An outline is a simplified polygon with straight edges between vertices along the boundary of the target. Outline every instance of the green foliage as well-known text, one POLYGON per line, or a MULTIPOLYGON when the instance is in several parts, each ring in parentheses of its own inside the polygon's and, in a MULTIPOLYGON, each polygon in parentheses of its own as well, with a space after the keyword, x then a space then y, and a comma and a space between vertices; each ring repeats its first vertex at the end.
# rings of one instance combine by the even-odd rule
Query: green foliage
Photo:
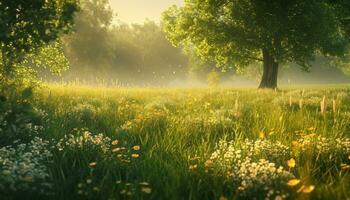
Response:
POLYGON ((65 74, 64 78, 68 80, 74 80, 77 78, 91 82, 97 81, 95 79, 114 80, 118 79, 121 83, 142 84, 146 82, 153 84, 161 83, 184 75, 187 70, 187 58, 179 48, 174 48, 166 38, 159 25, 151 21, 146 21, 142 24, 134 24, 128 25, 121 22, 112 26, 113 13, 107 0, 84 0, 81 4, 81 9, 75 17, 74 33, 63 37, 64 50, 71 65, 71 69, 65 74))
POLYGON ((268 51, 274 61, 278 63, 297 63, 305 69, 310 68, 310 61, 314 59, 318 52, 329 55, 342 57, 349 46, 349 4, 344 1, 334 1, 320 0, 305 1, 295 0, 287 2, 282 0, 277 1, 239 0, 232 1, 224 0, 210 0, 206 1, 188 0, 183 7, 172 7, 163 13, 163 28, 168 38, 173 44, 186 47, 194 50, 198 56, 205 60, 216 61, 219 66, 237 68, 251 64, 257 61, 263 61, 262 50, 268 51))
POLYGON ((1 87, 0 98, 1 96, 0 105, 0 140, 1 138, 0 146, 8 145, 12 144, 13 141, 18 140, 22 142, 28 142, 41 132, 42 128, 42 121, 45 117, 45 113, 33 107, 31 103, 32 99, 33 92, 31 88, 20 89, 15 86, 9 86, 5 87, 1 87))
POLYGON ((33 1, 19 0, 6 0, 0 2, 0 44, 2 55, 2 59, 1 76, 7 76, 12 73, 13 65, 17 64, 24 60, 26 54, 39 48, 48 43, 57 39, 61 33, 67 33, 72 25, 73 21, 73 15, 77 9, 77 0, 37 0, 33 1))
POLYGON ((58 76, 69 68, 69 63, 66 57, 63 52, 62 46, 60 42, 56 41, 42 47, 26 55, 21 62, 12 65, 12 75, 10 80, 7 80, 7 84, 14 84, 20 87, 35 87, 40 85, 42 76, 45 75, 50 75, 52 74, 58 76))
POLYGON ((73 33, 63 37, 65 48, 65 52, 69 59, 73 65, 77 65, 78 62, 83 68, 94 67, 107 64, 103 62, 107 58, 113 56, 110 47, 111 44, 109 38, 108 31, 111 25, 113 14, 112 9, 110 8, 108 0, 82 0, 80 6, 80 11, 75 15, 74 19, 74 23, 75 23, 73 27, 75 31, 73 33))

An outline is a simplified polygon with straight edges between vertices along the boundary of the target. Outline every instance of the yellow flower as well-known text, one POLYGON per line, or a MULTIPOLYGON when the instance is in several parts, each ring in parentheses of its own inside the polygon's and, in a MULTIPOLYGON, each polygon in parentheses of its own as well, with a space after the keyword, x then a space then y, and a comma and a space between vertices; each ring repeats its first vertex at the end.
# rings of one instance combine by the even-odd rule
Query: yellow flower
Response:
POLYGON ((89 167, 94 168, 96 167, 97 163, 95 162, 91 162, 89 165, 89 167))
POLYGON ((132 156, 131 154, 132 158, 139 158, 141 156, 138 154, 132 154, 132 156))
POLYGON ((141 191, 147 194, 150 194, 152 191, 152 189, 148 187, 142 187, 141 191))
POLYGON ((206 160, 205 162, 205 166, 209 167, 209 166, 213 164, 213 161, 211 160, 206 160))
POLYGON ((300 190, 304 193, 311 193, 315 188, 315 186, 313 185, 309 185, 311 186, 304 186, 302 190, 300 190))
POLYGON ((289 180, 287 184, 292 187, 297 185, 301 182, 300 181, 299 179, 293 179, 289 180))
POLYGON ((120 142, 118 140, 114 140, 113 142, 112 140, 112 145, 116 145, 120 142))
POLYGON ((298 146, 300 144, 296 141, 292 141, 292 145, 294 146, 298 146))
POLYGON ((341 170, 346 170, 350 169, 350 165, 346 164, 341 164, 341 170))
POLYGON ((259 134, 259 138, 261 139, 265 139, 265 134, 262 130, 259 134))
POLYGON ((133 150, 137 151, 140 150, 140 146, 136 145, 138 146, 135 146, 134 145, 133 150))
POLYGON ((291 158, 291 159, 287 161, 287 163, 288 167, 293 168, 295 167, 296 163, 295 159, 293 158, 291 158))
POLYGON ((314 131, 315 129, 315 127, 310 127, 306 129, 309 131, 314 131))

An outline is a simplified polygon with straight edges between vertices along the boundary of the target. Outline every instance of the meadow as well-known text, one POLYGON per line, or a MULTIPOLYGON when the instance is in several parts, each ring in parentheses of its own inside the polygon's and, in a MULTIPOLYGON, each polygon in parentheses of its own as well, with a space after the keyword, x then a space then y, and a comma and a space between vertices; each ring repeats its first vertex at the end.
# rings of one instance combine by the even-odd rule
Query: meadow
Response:
POLYGON ((29 127, 35 133, 30 143, 16 144, 1 148, 0 167, 0 189, 5 199, 23 199, 23 197, 39 199, 215 199, 221 200, 235 199, 350 199, 350 89, 346 86, 283 88, 277 91, 267 90, 222 88, 174 89, 150 89, 93 87, 69 85, 47 85, 37 90, 32 101, 44 119, 42 127, 29 127))

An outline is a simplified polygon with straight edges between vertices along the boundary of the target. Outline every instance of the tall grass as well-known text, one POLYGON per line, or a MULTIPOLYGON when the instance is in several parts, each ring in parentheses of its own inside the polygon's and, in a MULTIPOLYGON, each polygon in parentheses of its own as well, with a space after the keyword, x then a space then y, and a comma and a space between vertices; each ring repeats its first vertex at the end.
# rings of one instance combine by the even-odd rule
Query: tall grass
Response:
POLYGON ((45 111, 48 116, 43 137, 57 145, 61 139, 62 147, 53 149, 54 162, 50 167, 54 188, 53 198, 60 199, 220 199, 295 199, 345 199, 350 198, 350 180, 349 171, 346 166, 350 163, 350 145, 336 141, 343 141, 350 136, 350 90, 345 87, 329 88, 283 89, 279 91, 269 91, 250 89, 134 89, 50 85, 39 90, 36 97, 36 105, 45 111), (287 175, 276 174, 274 168, 263 168, 271 165, 282 166, 287 175), (74 138, 83 137, 80 148, 66 138, 70 136, 74 138), (289 179, 301 180, 296 186, 288 186, 289 179), (275 143, 280 143, 286 150, 285 154, 278 150, 275 143), (225 155, 232 150, 242 152, 238 160, 236 154, 225 155), (245 186, 245 180, 252 180, 253 186, 245 186), (295 160, 295 168, 287 163, 290 159, 295 160), (213 152, 224 152, 213 158, 213 152), (277 155, 275 160, 271 154, 272 150, 277 155), (95 138, 100 132, 102 139, 95 138), (245 167, 252 167, 243 173, 245 167), (265 180, 264 175, 271 177, 265 180), (220 155, 226 157, 222 161, 220 155), (272 170, 268 174, 265 170, 272 170), (111 143, 117 140, 118 144, 111 143))

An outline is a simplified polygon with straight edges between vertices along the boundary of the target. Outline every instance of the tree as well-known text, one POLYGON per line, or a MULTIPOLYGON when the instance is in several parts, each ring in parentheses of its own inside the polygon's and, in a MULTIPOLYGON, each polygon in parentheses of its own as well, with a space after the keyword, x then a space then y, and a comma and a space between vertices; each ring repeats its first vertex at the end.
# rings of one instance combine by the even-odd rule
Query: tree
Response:
POLYGON ((113 32, 115 47, 114 51, 115 59, 114 63, 120 66, 119 72, 125 73, 125 77, 128 77, 128 82, 140 84, 144 83, 156 85, 165 83, 176 78, 183 77, 187 70, 186 66, 188 62, 186 55, 183 54, 181 48, 174 48, 172 44, 167 40, 164 33, 161 29, 159 25, 152 21, 146 20, 143 24, 121 25, 114 27, 113 32))
POLYGON ((65 52, 73 67, 76 73, 80 73, 88 72, 94 76, 98 75, 94 72, 100 73, 104 69, 100 67, 97 71, 98 66, 107 66, 111 63, 107 62, 114 56, 111 53, 112 44, 110 41, 109 31, 113 18, 113 13, 108 0, 81 0, 80 10, 74 18, 74 27, 75 32, 64 37, 63 38, 65 49, 64 47, 65 52))
POLYGON ((69 31, 73 22, 73 16, 78 7, 78 0, 7 0, 0 0, 0 31, 1 67, 0 78, 4 78, 6 79, 12 74, 14 65, 23 61, 28 53, 32 53, 44 45, 56 40, 61 33, 65 33, 69 31))
POLYGON ((179 8, 175 6, 171 7, 163 13, 162 24, 169 40, 176 46, 183 46, 196 52, 196 54, 204 60, 214 60, 218 66, 225 67, 229 66, 238 69, 257 62, 263 62, 263 74, 259 88, 277 88, 277 77, 280 64, 289 63, 296 63, 305 70, 310 69, 310 62, 320 53, 329 56, 342 57, 349 47, 350 37, 350 2, 343 0, 334 1, 328 0, 263 0, 186 0, 184 6, 179 8))

